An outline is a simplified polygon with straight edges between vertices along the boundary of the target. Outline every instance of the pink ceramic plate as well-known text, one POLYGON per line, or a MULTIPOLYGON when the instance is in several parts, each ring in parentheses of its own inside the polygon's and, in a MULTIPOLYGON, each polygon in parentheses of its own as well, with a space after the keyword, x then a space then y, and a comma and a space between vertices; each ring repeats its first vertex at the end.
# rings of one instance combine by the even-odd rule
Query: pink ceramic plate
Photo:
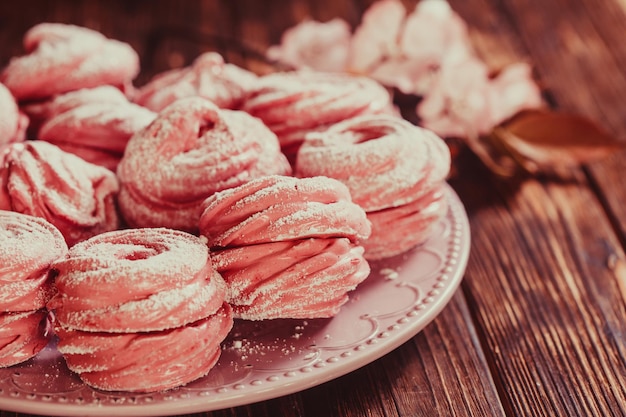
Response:
POLYGON ((208 376, 183 387, 165 392, 148 394, 108 393, 89 388, 68 370, 53 345, 47 347, 40 355, 22 365, 0 370, 0 409, 47 415, 88 416, 156 416, 200 412, 247 404, 280 396, 306 389, 346 374, 379 358, 408 340, 434 319, 451 298, 462 278, 469 252, 469 225, 463 206, 452 189, 448 188, 450 210, 434 236, 426 244, 403 255, 373 264, 371 276, 352 294, 351 300, 334 319, 316 320, 278 320, 262 322, 236 322, 232 333, 223 345, 223 353, 218 364, 208 376))

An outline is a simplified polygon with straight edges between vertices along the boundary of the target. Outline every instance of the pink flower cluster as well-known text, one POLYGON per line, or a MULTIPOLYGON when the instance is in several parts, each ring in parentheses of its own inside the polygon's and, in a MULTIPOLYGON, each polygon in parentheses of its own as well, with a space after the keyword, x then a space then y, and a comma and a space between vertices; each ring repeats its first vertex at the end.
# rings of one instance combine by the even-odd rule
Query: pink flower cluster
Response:
POLYGON ((380 0, 366 10, 358 27, 352 32, 349 24, 338 17, 325 23, 309 20, 302 22, 284 32, 280 45, 270 47, 267 53, 269 58, 299 69, 348 72, 367 75, 388 87, 396 88, 403 93, 423 97, 416 110, 422 125, 445 137, 472 137, 489 132, 493 127, 523 109, 540 107, 542 103, 540 90, 533 80, 530 66, 524 63, 512 64, 493 77, 485 64, 476 56, 471 45, 466 24, 451 8, 445 0, 421 0, 412 12, 408 12, 400 0, 380 0))

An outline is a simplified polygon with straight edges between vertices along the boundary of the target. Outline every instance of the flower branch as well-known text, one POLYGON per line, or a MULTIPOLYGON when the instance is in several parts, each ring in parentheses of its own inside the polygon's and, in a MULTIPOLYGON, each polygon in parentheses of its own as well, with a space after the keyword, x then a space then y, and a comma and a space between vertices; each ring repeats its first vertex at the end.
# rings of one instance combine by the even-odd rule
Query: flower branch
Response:
POLYGON ((271 46, 267 53, 268 58, 296 69, 345 72, 368 76, 388 87, 420 98, 415 110, 418 123, 445 138, 459 138, 497 175, 509 177, 521 172, 533 174, 552 173, 600 158, 623 147, 621 143, 581 116, 564 114, 549 110, 542 99, 542 92, 533 78, 531 65, 524 63, 513 63, 493 75, 472 49, 466 23, 451 8, 445 0, 421 0, 411 12, 398 0, 379 0, 366 10, 359 25, 352 32, 348 23, 338 18, 325 22, 307 20, 284 32, 280 45, 271 46))

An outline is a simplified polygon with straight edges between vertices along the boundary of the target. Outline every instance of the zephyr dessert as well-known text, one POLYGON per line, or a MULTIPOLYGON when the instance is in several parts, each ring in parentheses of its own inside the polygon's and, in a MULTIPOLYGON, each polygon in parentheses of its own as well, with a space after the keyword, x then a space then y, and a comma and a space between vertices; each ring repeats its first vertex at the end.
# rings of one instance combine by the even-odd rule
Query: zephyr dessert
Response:
POLYGON ((305 71, 283 72, 260 76, 228 63, 217 53, 204 53, 188 66, 159 74, 141 88, 131 84, 139 71, 139 58, 130 46, 87 28, 57 23, 41 23, 24 35, 25 55, 13 58, 0 73, 0 362, 0 368, 27 362, 48 344, 87 385, 105 391, 151 392, 176 388, 208 375, 219 359, 223 342, 236 320, 318 319, 336 317, 371 271, 370 261, 396 256, 426 241, 447 209, 444 182, 450 166, 450 154, 442 139, 397 117, 388 91, 367 77, 305 71), (59 343, 47 344, 55 333, 59 343))
POLYGON ((336 123, 350 118, 365 114, 393 113, 394 111, 389 94, 385 88, 372 79, 340 73, 325 73, 300 70, 302 71, 271 73, 260 78, 245 101, 243 109, 252 115, 261 119, 279 138, 282 150, 293 164, 300 146, 304 140, 306 134, 312 131, 322 131, 336 123))
POLYGON ((372 224, 372 234, 363 244, 366 250, 365 255, 367 259, 382 259, 402 253, 426 240, 430 235, 433 225, 446 213, 447 205, 443 188, 450 166, 450 155, 446 144, 435 134, 399 118, 387 115, 366 115, 335 124, 324 132, 310 132, 301 148, 298 156, 295 174, 301 177, 325 175, 339 180, 348 187, 355 202, 363 208, 372 224))
POLYGON ((46 309, 46 304, 54 294, 53 277, 50 271, 51 264, 66 255, 68 249, 64 239, 60 232, 45 219, 10 211, 0 210, 0 367, 6 367, 21 363, 33 357, 47 345, 53 334, 50 330, 50 318, 46 309))
POLYGON ((233 307, 236 317, 252 320, 279 318, 317 318, 334 316, 348 299, 348 292, 352 290, 369 275, 370 269, 362 255, 364 250, 358 243, 370 235, 370 225, 362 208, 352 202, 348 189, 338 181, 324 177, 300 179, 284 176, 267 176, 212 195, 204 203, 204 210, 200 219, 200 233, 208 239, 217 269, 224 277, 229 287, 228 300, 233 307))
POLYGON ((252 179, 273 174, 290 174, 291 168, 280 150, 277 138, 260 120, 240 111, 221 109, 211 102, 201 97, 191 97, 179 100, 164 109, 152 123, 134 135, 129 141, 117 171, 121 187, 119 198, 120 209, 127 223, 133 227, 166 227, 193 232, 197 231, 203 201, 216 192, 243 184, 252 179))
POLYGON ((54 144, 63 150, 74 154, 89 162, 115 171, 124 153, 127 144, 131 136, 151 123, 157 117, 156 113, 133 103, 118 89, 107 85, 79 90, 59 95, 44 103, 27 106, 31 113, 39 111, 41 124, 36 135, 37 138, 54 144))
POLYGON ((214 52, 207 52, 196 58, 191 66, 170 70, 155 76, 149 83, 138 89, 134 95, 134 101, 139 104, 156 112, 160 111, 177 100, 186 97, 202 97, 208 99, 221 108, 232 109, 239 109, 256 82, 257 76, 251 72, 239 67, 225 62, 222 56, 214 52))
POLYGON ((54 145, 44 141, 29 141, 13 144, 5 149, 4 155, 0 155, 0 209, 14 211, 44 218, 58 228, 70 246, 80 241, 103 232, 117 229, 120 224, 115 201, 119 186, 117 178, 113 172, 100 166, 89 163, 77 156, 66 152, 54 145))
POLYGON ((58 23, 42 23, 33 27, 24 35, 23 43, 26 54, 12 59, 0 75, 0 80, 11 92, 18 102, 33 101, 40 101, 61 93, 103 85, 112 85, 123 89, 130 84, 139 72, 139 57, 129 44, 108 38, 96 31, 82 27, 58 23))
POLYGON ((232 327, 233 321, 230 306, 224 302, 226 290, 224 281, 214 268, 205 243, 197 237, 180 231, 161 228, 119 230, 101 234, 73 246, 65 258, 55 262, 51 268, 57 273, 55 283, 58 292, 47 306, 56 313, 56 331, 59 337, 58 349, 63 354, 69 368, 80 376, 87 384, 101 389, 143 392, 162 390, 185 384, 207 374, 217 361, 221 353, 220 344, 232 327))

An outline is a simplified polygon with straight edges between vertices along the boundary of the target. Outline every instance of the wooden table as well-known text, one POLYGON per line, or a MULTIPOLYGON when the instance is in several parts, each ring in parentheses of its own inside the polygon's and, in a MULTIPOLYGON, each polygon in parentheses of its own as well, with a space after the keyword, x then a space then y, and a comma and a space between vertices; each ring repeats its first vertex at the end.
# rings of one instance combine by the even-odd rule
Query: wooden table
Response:
MULTIPOLYGON (((462 286, 442 313, 420 333, 388 355, 343 377, 295 394, 236 408, 199 414, 205 416, 371 416, 626 416, 626 278, 611 270, 609 259, 623 258, 626 241, 626 154, 620 152, 594 164, 574 169, 567 181, 527 177, 516 181, 498 179, 487 171, 472 153, 463 149, 454 162, 460 174, 449 181, 464 202, 472 228, 471 253, 462 286)), ((626 140, 626 2, 621 0, 450 0, 452 6, 469 24, 473 41, 482 58, 493 68, 521 60, 531 62, 552 106, 559 110, 580 113, 598 122, 618 138, 626 140)), ((190 62, 198 53, 212 47, 235 61, 243 59, 234 44, 197 33, 236 38, 262 48, 279 41, 281 31, 308 16, 323 21, 339 15, 354 24, 371 0, 278 0, 265 2, 252 0, 126 1, 68 1, 1 2, 0 7, 0 62, 4 65, 10 56, 21 53, 20 37, 30 26, 43 21, 59 21, 85 25, 132 44, 142 57, 144 71, 139 82, 164 69, 190 62)), ((13 412, 0 411, 0 417, 16 416, 13 412)))

